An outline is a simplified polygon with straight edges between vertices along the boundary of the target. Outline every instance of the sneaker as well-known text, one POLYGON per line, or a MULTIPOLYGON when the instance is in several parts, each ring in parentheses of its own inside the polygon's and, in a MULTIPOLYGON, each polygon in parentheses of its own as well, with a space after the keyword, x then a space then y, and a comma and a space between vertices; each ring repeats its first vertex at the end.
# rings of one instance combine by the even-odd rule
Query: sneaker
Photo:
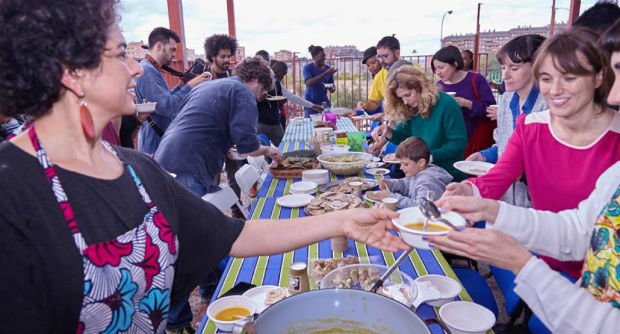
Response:
POLYGON ((196 332, 196 330, 190 325, 187 326, 183 328, 171 330, 167 329, 165 331, 166 334, 195 334, 196 332))

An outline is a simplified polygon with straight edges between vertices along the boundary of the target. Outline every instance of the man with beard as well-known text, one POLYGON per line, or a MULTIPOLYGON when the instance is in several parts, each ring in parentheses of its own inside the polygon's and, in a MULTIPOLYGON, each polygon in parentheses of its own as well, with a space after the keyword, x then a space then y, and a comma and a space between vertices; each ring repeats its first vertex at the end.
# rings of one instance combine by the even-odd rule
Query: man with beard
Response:
POLYGON ((208 70, 210 72, 214 79, 218 79, 232 76, 232 71, 230 68, 232 58, 235 54, 238 46, 237 40, 225 34, 216 34, 209 37, 205 40, 204 46, 207 59, 211 64, 208 70))
MULTIPOLYGON (((397 38, 392 35, 383 37, 377 44, 376 49, 376 57, 383 69, 378 72, 374 77, 373 83, 368 98, 368 102, 358 102, 358 108, 366 110, 368 112, 375 112, 381 105, 383 98, 388 71, 391 65, 400 59, 400 44, 397 38)), ((373 120, 381 120, 383 113, 378 113, 373 116, 373 120)))
POLYGON ((148 154, 153 154, 157 148, 164 132, 174 117, 182 99, 192 88, 209 79, 208 74, 200 75, 189 81, 186 85, 170 90, 161 72, 162 66, 170 64, 174 58, 180 38, 174 31, 161 27, 157 27, 148 35, 149 50, 146 56, 140 63, 144 74, 136 78, 137 86, 135 90, 138 103, 147 102, 157 102, 155 111, 147 120, 147 124, 141 127, 139 134, 139 150, 148 154))
MULTIPOLYGON (((265 99, 268 91, 273 85, 271 70, 265 61, 257 58, 247 58, 236 66, 233 77, 224 79, 211 81, 192 90, 183 101, 178 114, 165 134, 155 156, 155 160, 165 169, 176 174, 177 181, 199 196, 219 190, 217 179, 224 163, 228 164, 227 156, 230 149, 235 144, 239 153, 254 156, 265 156, 275 159, 280 159, 280 152, 274 147, 260 145, 256 131, 258 117, 257 102, 265 99)), ((187 300, 188 296, 183 296, 172 302, 168 315, 168 333, 181 334, 192 333, 191 321, 193 316, 187 300)), ((218 281, 219 272, 214 272, 211 276, 202 281, 200 293, 205 302, 209 299, 218 281)))

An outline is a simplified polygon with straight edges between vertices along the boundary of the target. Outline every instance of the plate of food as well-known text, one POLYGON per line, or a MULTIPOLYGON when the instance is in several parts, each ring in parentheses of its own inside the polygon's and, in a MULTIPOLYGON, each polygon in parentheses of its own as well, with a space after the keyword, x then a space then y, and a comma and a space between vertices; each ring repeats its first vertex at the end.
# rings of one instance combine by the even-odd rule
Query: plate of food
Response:
POLYGON ((156 108, 157 102, 148 102, 146 103, 136 104, 136 112, 139 113, 152 113, 154 112, 156 108))
POLYGON ((400 160, 396 158, 395 153, 389 153, 384 156, 382 160, 384 161, 382 162, 393 164, 400 164, 400 160))
POLYGON ((485 175, 495 165, 487 162, 477 161, 458 161, 453 164, 454 167, 462 172, 470 175, 479 176, 485 175))
POLYGON ((372 161, 368 163, 367 162, 366 167, 367 169, 376 168, 380 168, 386 165, 386 163, 385 162, 377 161, 372 161))
POLYGON ((305 213, 308 215, 319 215, 338 210, 343 210, 360 207, 365 207, 365 205, 361 199, 355 195, 342 193, 343 192, 325 192, 318 197, 313 199, 305 208, 305 213))
POLYGON ((266 99, 269 101, 282 101, 286 99, 286 97, 282 96, 268 96, 266 99))
POLYGON ((349 184, 349 183, 358 181, 363 183, 362 187, 362 191, 368 190, 376 187, 380 184, 375 179, 369 179, 358 177, 350 177, 345 179, 329 183, 322 186, 321 189, 322 192, 327 192, 329 191, 334 192, 353 193, 353 188, 349 184))
POLYGON ((329 110, 331 111, 330 112, 337 115, 346 115, 350 113, 351 113, 352 110, 348 108, 333 108, 329 110))
POLYGON ((383 197, 381 194, 382 191, 367 191, 363 196, 365 200, 367 200, 373 203, 381 203, 383 198, 383 197))
POLYGON ((307 194, 293 194, 280 197, 276 200, 277 204, 283 207, 296 208, 305 206, 311 203, 315 198, 314 196, 307 194))
POLYGON ((247 291, 242 295, 249 298, 253 301, 256 306, 256 313, 260 314, 264 310, 271 305, 285 298, 290 296, 290 294, 286 288, 270 285, 263 286, 258 286, 247 291))
POLYGON ((377 175, 381 176, 386 175, 390 173, 390 170, 385 168, 368 168, 370 169, 366 169, 366 173, 372 175, 377 176, 377 175))

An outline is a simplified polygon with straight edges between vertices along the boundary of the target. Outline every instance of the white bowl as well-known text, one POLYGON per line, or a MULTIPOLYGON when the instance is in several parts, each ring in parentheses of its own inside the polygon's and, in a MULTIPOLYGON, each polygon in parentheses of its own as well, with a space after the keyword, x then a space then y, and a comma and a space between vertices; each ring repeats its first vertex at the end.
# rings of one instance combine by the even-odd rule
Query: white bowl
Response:
POLYGON ((322 145, 321 148, 321 152, 322 154, 331 153, 344 153, 349 152, 350 147, 347 145, 322 145))
POLYGON ((141 113, 150 113, 154 112, 156 108, 157 102, 150 102, 146 103, 136 104, 136 112, 141 113))
POLYGON ((431 284, 439 293, 439 298, 425 301, 428 304, 434 307, 439 307, 445 304, 454 300, 462 291, 462 287, 460 283, 453 279, 449 277, 440 275, 427 275, 416 278, 415 282, 427 282, 431 284))
POLYGON ((439 311, 439 316, 449 328, 453 334, 483 334, 493 327, 496 320, 495 315, 489 310, 482 306, 472 302, 462 301, 455 301, 442 306, 439 311))
POLYGON ((316 182, 312 181, 299 181, 301 182, 296 182, 291 185, 289 191, 290 189, 290 193, 295 194, 311 194, 315 193, 318 185, 316 182))
MULTIPOLYGON (((430 249, 428 241, 423 240, 423 236, 428 235, 443 235, 447 234, 449 230, 435 232, 427 231, 422 231, 405 227, 405 225, 417 222, 422 222, 426 219, 418 207, 410 207, 398 211, 400 216, 392 221, 399 230, 404 241, 415 248, 430 249)), ((454 212, 450 212, 442 214, 442 218, 449 220, 453 224, 457 226, 465 226, 466 222, 463 217, 454 212)), ((447 226, 437 222, 432 222, 432 224, 447 226)))
POLYGON ((372 158, 371 154, 360 152, 348 152, 346 153, 329 153, 320 155, 317 159, 324 168, 337 175, 351 175, 358 174, 372 158), (328 161, 334 159, 342 159, 347 158, 355 159, 357 161, 346 162, 342 161, 328 161))
POLYGON ((218 329, 224 331, 231 332, 234 324, 240 320, 228 321, 221 321, 216 319, 214 316, 225 309, 232 307, 242 307, 250 311, 250 315, 253 315, 256 311, 256 306, 252 299, 245 296, 235 295, 231 296, 223 297, 218 299, 214 302, 209 305, 206 312, 209 319, 213 321, 218 329))

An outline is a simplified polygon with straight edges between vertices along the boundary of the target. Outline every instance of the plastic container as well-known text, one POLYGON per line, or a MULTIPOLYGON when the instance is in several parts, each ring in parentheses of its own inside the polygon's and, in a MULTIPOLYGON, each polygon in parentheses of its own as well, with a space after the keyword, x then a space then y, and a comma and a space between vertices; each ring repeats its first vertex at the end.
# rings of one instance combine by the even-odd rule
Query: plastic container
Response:
POLYGON ((485 334, 488 330, 492 328, 496 320, 495 315, 489 310, 482 306, 472 302, 462 301, 457 301, 444 304, 439 311, 439 316, 449 328, 453 334, 485 334))
MULTIPOLYGON (((387 266, 372 264, 354 264, 338 268, 330 272, 321 280, 320 289, 339 288, 345 288, 369 291, 370 289, 379 278, 383 274, 388 270, 387 266)), ((377 292, 402 303, 407 306, 411 306, 413 301, 417 295, 417 287, 411 277, 397 269, 384 281, 383 286, 377 292)))

